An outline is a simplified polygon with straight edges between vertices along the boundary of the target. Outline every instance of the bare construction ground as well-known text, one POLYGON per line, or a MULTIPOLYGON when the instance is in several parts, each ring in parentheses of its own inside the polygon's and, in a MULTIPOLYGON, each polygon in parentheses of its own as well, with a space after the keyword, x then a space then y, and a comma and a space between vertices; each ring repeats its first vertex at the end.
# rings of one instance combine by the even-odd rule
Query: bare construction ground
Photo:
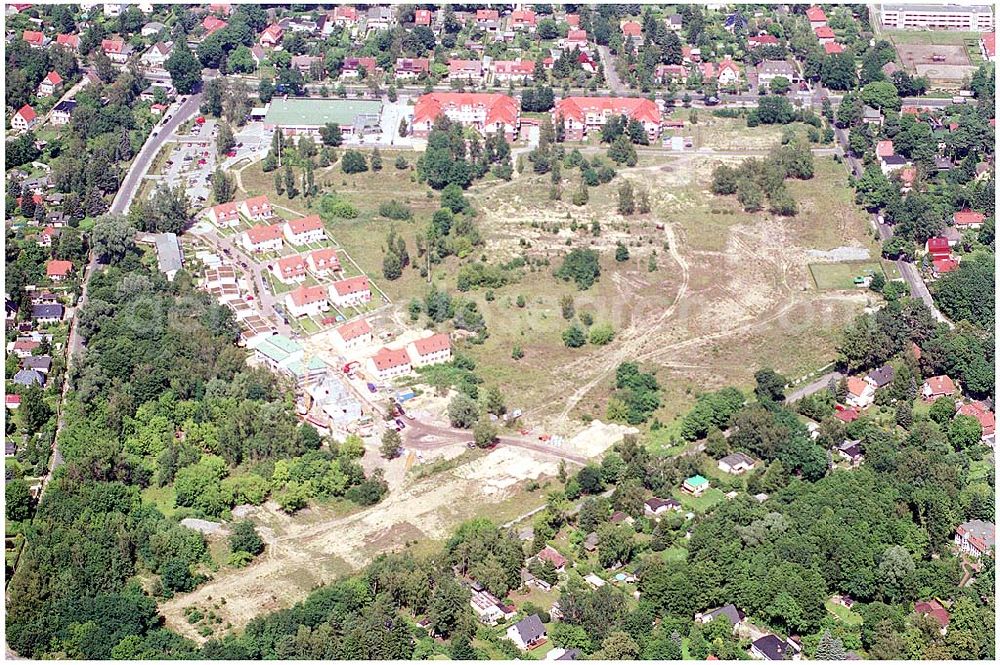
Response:
POLYGON ((934 84, 950 87, 959 87, 964 78, 971 75, 975 70, 971 63, 965 46, 954 44, 921 44, 897 43, 897 51, 900 59, 906 69, 914 75, 926 77, 934 84))

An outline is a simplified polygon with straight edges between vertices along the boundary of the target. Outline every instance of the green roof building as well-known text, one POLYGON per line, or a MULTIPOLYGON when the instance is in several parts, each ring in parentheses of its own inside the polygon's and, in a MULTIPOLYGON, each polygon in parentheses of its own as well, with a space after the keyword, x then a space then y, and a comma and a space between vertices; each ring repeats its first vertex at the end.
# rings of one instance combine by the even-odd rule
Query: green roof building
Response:
POLYGON ((709 488, 709 481, 701 475, 696 475, 686 479, 683 484, 682 489, 696 496, 700 495, 709 488))
POLYGON ((318 136, 320 128, 327 124, 338 124, 344 135, 362 134, 379 127, 381 117, 382 105, 380 101, 363 100, 295 98, 289 99, 275 98, 268 105, 264 120, 265 126, 281 128, 286 135, 293 136, 306 134, 318 136))

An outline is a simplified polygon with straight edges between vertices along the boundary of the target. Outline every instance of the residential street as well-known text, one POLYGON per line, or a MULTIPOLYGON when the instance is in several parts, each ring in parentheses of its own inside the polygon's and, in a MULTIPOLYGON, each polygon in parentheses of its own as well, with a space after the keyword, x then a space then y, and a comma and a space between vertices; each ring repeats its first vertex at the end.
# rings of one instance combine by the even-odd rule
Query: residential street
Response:
MULTIPOLYGON (((464 444, 473 440, 473 433, 468 430, 413 420, 406 422, 407 427, 402 432, 406 448, 421 451, 426 451, 457 444, 464 444)), ((587 464, 588 456, 568 452, 557 446, 549 445, 532 438, 515 435, 506 435, 502 429, 497 444, 531 450, 583 465, 587 464)))
POLYGON ((797 401, 807 396, 815 393, 828 387, 831 381, 839 381, 844 375, 837 371, 833 371, 823 375, 806 385, 799 387, 786 395, 785 402, 790 403, 797 401))

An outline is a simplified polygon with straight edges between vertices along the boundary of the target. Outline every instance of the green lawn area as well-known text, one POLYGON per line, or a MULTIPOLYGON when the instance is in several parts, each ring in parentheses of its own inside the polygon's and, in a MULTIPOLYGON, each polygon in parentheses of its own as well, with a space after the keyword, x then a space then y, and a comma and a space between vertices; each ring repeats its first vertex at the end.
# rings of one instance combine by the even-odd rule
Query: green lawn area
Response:
POLYGON ((172 485, 163 487, 149 487, 142 492, 142 500, 154 506, 163 514, 167 517, 171 517, 176 510, 175 499, 176 494, 172 485))
POLYGON ((669 563, 679 563, 685 561, 688 555, 688 552, 685 548, 677 546, 673 546, 662 551, 661 554, 663 560, 669 563))
POLYGON ((681 501, 682 505, 686 508, 697 513, 703 513, 707 512, 717 504, 726 499, 724 494, 719 488, 711 487, 698 497, 696 497, 679 489, 674 491, 673 497, 681 501))
POLYGON ((880 262, 864 261, 857 262, 823 263, 809 264, 809 269, 818 290, 848 290, 861 288, 854 283, 855 278, 877 273, 883 273, 880 262))
POLYGON ((888 281, 894 280, 903 278, 897 265, 894 261, 883 259, 881 263, 883 271, 888 281))
POLYGON ((306 317, 298 320, 298 322, 306 333, 312 334, 320 331, 321 330, 320 326, 315 323, 311 318, 306 317))
POLYGON ((652 453, 667 456, 674 456, 680 453, 687 447, 687 443, 680 439, 680 433, 681 419, 678 418, 671 421, 659 429, 655 430, 651 430, 645 438, 647 447, 652 453))
POLYGON ((841 621, 849 626, 855 626, 859 625, 863 622, 861 615, 839 604, 835 603, 832 599, 828 599, 825 604, 826 609, 841 621))
POLYGON ((883 32, 883 36, 891 38, 896 44, 933 45, 964 45, 970 40, 978 42, 982 33, 976 32, 913 30, 888 30, 883 32))

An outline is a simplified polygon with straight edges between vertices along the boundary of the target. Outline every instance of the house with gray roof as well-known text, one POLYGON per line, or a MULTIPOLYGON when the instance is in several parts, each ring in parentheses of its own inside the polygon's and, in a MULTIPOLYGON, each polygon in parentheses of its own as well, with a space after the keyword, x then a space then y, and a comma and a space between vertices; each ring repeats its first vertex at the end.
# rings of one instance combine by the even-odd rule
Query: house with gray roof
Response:
POLYGON ((21 369, 13 376, 13 383, 24 386, 29 386, 33 385, 44 386, 45 382, 45 378, 43 374, 33 369, 21 369))
POLYGON ((45 355, 41 356, 30 356, 22 360, 22 367, 25 369, 32 369, 47 375, 50 372, 52 364, 52 357, 45 355))
POLYGON ((178 271, 182 268, 183 260, 181 247, 179 242, 175 233, 162 233, 156 234, 155 243, 159 270, 166 275, 168 281, 173 281, 178 271))
POLYGON ((532 614, 509 627, 506 632, 507 637, 517 645, 520 650, 527 651, 545 640, 547 636, 545 627, 537 614, 532 614))
POLYGON ((61 322, 64 318, 65 310, 62 304, 41 304, 32 306, 32 319, 38 324, 44 325, 61 322))
POLYGON ((708 612, 695 614, 695 622, 706 624, 723 617, 727 619, 733 627, 733 631, 736 632, 738 626, 742 624, 746 615, 733 604, 728 604, 724 606, 708 612))

